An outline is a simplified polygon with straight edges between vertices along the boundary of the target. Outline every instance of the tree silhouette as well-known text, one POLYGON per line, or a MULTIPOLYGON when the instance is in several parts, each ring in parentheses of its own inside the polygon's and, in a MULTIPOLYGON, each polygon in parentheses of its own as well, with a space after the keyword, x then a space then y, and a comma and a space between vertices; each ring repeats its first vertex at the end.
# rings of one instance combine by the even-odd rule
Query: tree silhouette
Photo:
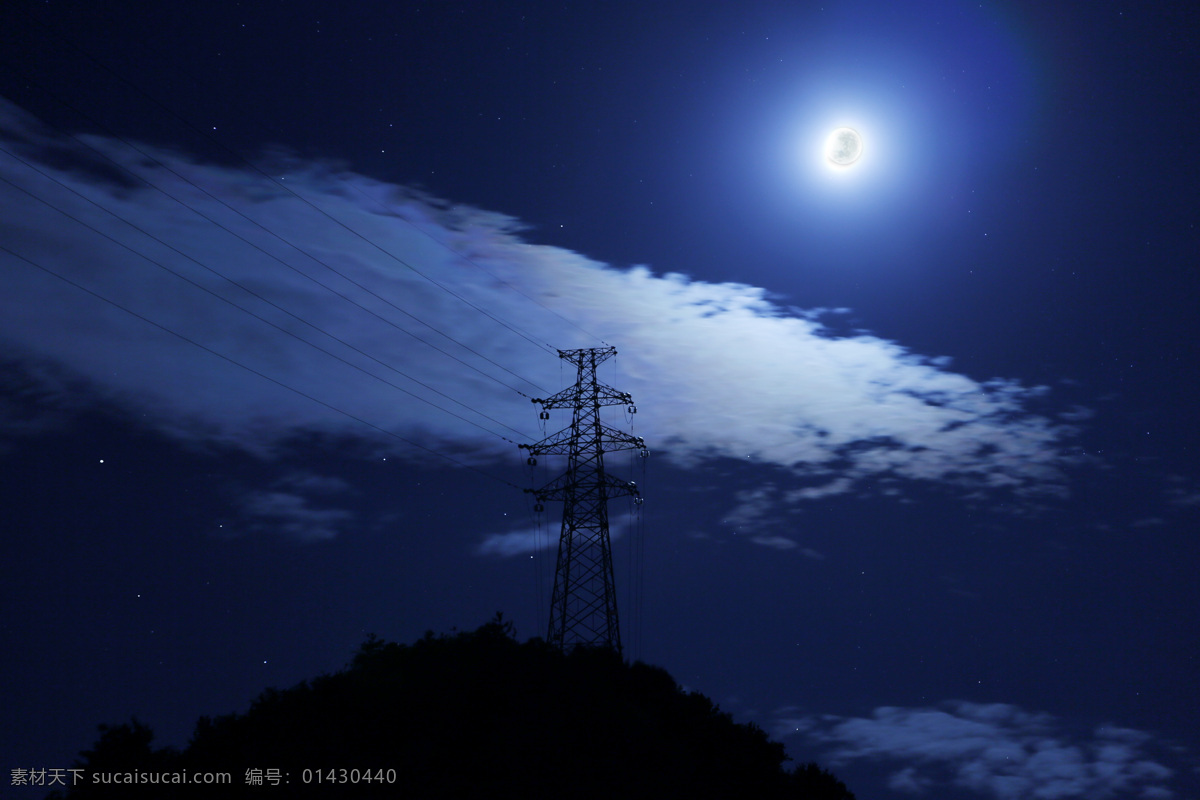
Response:
POLYGON ((790 776, 794 792, 793 797, 811 800, 855 800, 854 796, 847 788, 845 784, 828 771, 822 768, 818 764, 810 762, 796 767, 790 776))
POLYGON ((436 636, 431 632, 409 646, 368 637, 343 671, 306 681, 288 690, 266 689, 245 713, 200 719, 185 750, 151 749, 151 730, 137 722, 106 729, 78 764, 89 772, 227 772, 233 780, 225 785, 76 785, 67 790, 64 798, 179 798, 406 797, 739 798, 743 797, 854 800, 841 782, 813 763, 786 773, 784 749, 756 726, 737 724, 702 694, 684 692, 665 670, 638 662, 627 665, 612 651, 580 648, 565 654, 538 639, 517 643, 511 624, 498 617, 473 632, 436 636))
MULTIPOLYGON (((100 798, 124 796, 119 786, 92 784, 92 775, 100 774, 159 773, 176 769, 180 753, 172 748, 152 749, 153 731, 135 718, 129 722, 114 726, 99 725, 100 737, 92 748, 81 752, 73 767, 84 771, 85 781, 71 788, 68 796, 72 798, 100 798)), ((52 798, 59 798, 63 795, 57 791, 48 796, 52 798)))

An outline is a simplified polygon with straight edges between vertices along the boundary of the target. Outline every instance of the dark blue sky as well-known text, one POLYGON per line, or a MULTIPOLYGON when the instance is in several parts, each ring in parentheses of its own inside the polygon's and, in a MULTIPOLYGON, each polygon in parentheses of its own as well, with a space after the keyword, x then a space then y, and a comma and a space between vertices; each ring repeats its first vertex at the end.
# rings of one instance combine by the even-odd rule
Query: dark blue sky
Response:
POLYGON ((527 396, 546 396, 573 382, 552 348, 618 346, 600 380, 634 395, 640 413, 609 421, 647 439, 649 463, 612 465, 644 487, 640 518, 622 501, 610 508, 625 649, 784 740, 794 758, 829 764, 861 798, 1197 797, 1199 430, 1194 421, 1198 333, 1198 65, 1195 15, 1109 3, 441 3, 104 5, 12 2, 0 25, 0 450, 2 507, 3 767, 66 767, 102 724, 139 716, 168 744, 183 745, 198 715, 244 710, 256 693, 341 667, 370 631, 392 640, 478 626, 502 609, 524 637, 544 634, 559 506, 538 520, 522 491, 562 468, 551 459, 531 475, 515 445, 545 436, 527 396), (839 173, 823 162, 821 141, 842 124, 864 135, 862 162, 839 173))

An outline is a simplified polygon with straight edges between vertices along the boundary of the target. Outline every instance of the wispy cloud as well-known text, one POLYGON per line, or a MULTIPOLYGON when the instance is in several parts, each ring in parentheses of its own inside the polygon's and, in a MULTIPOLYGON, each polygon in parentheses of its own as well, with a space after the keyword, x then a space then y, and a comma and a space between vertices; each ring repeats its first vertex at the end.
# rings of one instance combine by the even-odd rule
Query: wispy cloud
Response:
POLYGON ((774 728, 777 736, 801 736, 813 743, 828 746, 831 763, 840 764, 863 759, 896 764, 887 781, 893 790, 922 795, 950 785, 999 800, 1034 798, 1170 798, 1176 795, 1168 784, 1174 772, 1151 755, 1154 743, 1149 733, 1105 724, 1084 736, 1072 734, 1062 722, 1049 714, 1028 712, 1010 704, 978 704, 953 700, 936 707, 916 708, 879 707, 867 718, 828 716, 790 716, 785 709, 774 728))
POLYGON ((749 537, 751 542, 758 545, 782 551, 793 551, 808 558, 815 560, 825 560, 825 555, 814 549, 801 546, 795 539, 780 535, 758 535, 749 537))
POLYGON ((333 433, 416 456, 427 456, 388 437, 394 433, 464 460, 517 457, 513 442, 541 439, 526 395, 541 396, 561 389, 559 359, 536 342, 569 349, 611 342, 622 352, 611 383, 635 396, 639 432, 655 452, 684 467, 714 457, 734 457, 777 467, 793 502, 852 491, 861 479, 883 475, 1023 493, 1061 490, 1071 427, 1033 411, 1047 390, 1004 379, 978 380, 949 370, 947 361, 868 334, 838 336, 822 324, 823 310, 804 312, 776 305, 763 289, 740 284, 713 284, 642 268, 615 269, 560 248, 532 245, 519 237, 519 223, 503 215, 445 204, 319 163, 275 158, 269 170, 278 183, 250 170, 195 162, 176 153, 91 137, 86 145, 47 132, 12 106, 0 105, 0 136, 13 156, 0 153, 0 235, 6 287, 0 295, 0 339, 17 360, 50 362, 86 381, 94 395, 145 415, 147 423, 181 440, 246 448, 267 456, 297 432, 333 433), (98 298, 96 294, 174 332, 169 333, 98 298), (53 270, 78 288, 28 264, 28 260, 53 270))
POLYGON ((532 528, 501 533, 494 533, 486 535, 475 550, 476 555, 507 557, 529 553, 548 548, 552 541, 551 535, 545 529, 532 528))
POLYGON ((64 382, 59 370, 44 363, 28 363, 20 364, 4 361, 0 363, 0 386, 4 386, 4 395, 0 395, 0 456, 9 450, 9 440, 64 430, 69 426, 72 392, 68 382, 64 382))
POLYGON ((1182 508, 1191 508, 1200 507, 1200 485, 1195 480, 1177 475, 1170 475, 1168 479, 1168 486, 1166 490, 1168 501, 1171 505, 1182 508))
POLYGON ((349 510, 330 506, 336 496, 342 495, 350 490, 349 484, 338 478, 302 473, 291 473, 277 480, 267 490, 256 490, 244 493, 238 501, 243 517, 241 525, 231 525, 232 530, 236 532, 239 527, 253 533, 268 533, 284 535, 297 540, 311 542, 333 539, 355 520, 355 514, 349 510))
MULTIPOLYGON (((541 550, 557 548, 561 529, 556 523, 539 528, 537 527, 485 535, 475 549, 475 554, 482 556, 495 556, 503 558, 532 553, 541 550)), ((625 520, 612 520, 609 526, 610 541, 618 539, 626 532, 628 524, 625 520)))
POLYGON ((737 504, 722 518, 722 523, 736 529, 748 529, 753 530, 769 526, 774 523, 773 515, 777 512, 776 487, 771 482, 755 489, 737 491, 734 495, 737 504))
POLYGON ((756 544, 774 549, 783 550, 790 550, 798 548, 798 543, 787 537, 775 535, 777 536, 752 536, 750 540, 756 544))

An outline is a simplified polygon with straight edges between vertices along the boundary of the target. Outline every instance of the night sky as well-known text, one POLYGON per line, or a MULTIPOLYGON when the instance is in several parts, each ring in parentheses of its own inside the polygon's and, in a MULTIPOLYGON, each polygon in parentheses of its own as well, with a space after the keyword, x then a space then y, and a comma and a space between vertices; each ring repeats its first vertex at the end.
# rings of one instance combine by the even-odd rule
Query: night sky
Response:
POLYGON ((651 457, 610 454, 608 468, 640 485, 646 503, 609 506, 624 655, 664 667, 680 682, 783 741, 794 758, 828 765, 861 798, 1200 798, 1200 427, 1196 423, 1200 265, 1200 23, 1184 3, 1046 2, 424 2, 100 3, 12 0, 0 16, 0 564, 3 795, 37 797, 39 790, 8 788, 11 768, 66 768, 102 724, 141 719, 164 745, 184 746, 198 717, 245 710, 256 694, 343 667, 370 632, 395 641, 477 627, 502 610, 522 639, 545 635, 561 503, 535 514, 529 494, 566 466, 551 456, 530 469, 520 449, 570 422, 562 410, 542 422, 533 403, 575 382, 556 349, 616 346, 599 380, 634 397, 638 413, 609 409, 605 423, 645 438, 651 457), (825 137, 843 125, 861 133, 862 158, 840 170, 824 159, 825 137))

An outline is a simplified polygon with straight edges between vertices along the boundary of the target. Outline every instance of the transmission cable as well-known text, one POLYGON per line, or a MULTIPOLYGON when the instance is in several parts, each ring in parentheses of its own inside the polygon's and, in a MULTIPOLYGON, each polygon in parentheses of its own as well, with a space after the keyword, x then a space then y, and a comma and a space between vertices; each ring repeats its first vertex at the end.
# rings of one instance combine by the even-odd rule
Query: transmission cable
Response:
POLYGON ((44 23, 25 12, 21 13, 94 64, 119 80, 143 97, 215 146, 228 153, 282 189, 364 242, 480 313, 516 334, 532 344, 552 354, 558 353, 553 346, 535 339, 529 334, 495 316, 418 270, 410 264, 336 218, 285 184, 269 174, 237 152, 192 123, 150 94, 44 23))
MULTIPOLYGON (((499 283, 593 339, 607 345, 608 343, 593 333, 583 328, 579 324, 517 288, 471 258, 461 253, 429 232, 422 229, 406 218, 398 217, 400 221, 409 226, 455 256, 485 273, 499 283)), ((348 185, 362 197, 374 203, 384 210, 394 214, 395 210, 380 200, 367 194, 357 185, 343 181, 343 185, 348 185)), ((239 111, 262 132, 273 134, 253 112, 247 112, 244 108, 239 111)), ((59 38, 86 55, 82 49, 71 43, 45 23, 38 20, 39 24, 59 38)), ((162 60, 162 51, 155 48, 151 42, 143 40, 140 45, 153 52, 162 60)), ((198 81, 197 76, 179 65, 175 67, 194 81, 198 81)))
MULTIPOLYGON (((605 345, 610 344, 578 324, 525 293, 469 257, 463 254, 425 230, 417 226, 409 220, 397 215, 400 220, 448 251, 457 258, 477 268, 492 278, 497 282, 557 317, 581 332, 605 345)), ((375 203, 384 210, 394 214, 395 210, 378 199, 367 194, 358 186, 352 183, 344 182, 363 197, 375 203)))
POLYGON ((261 372, 136 312, 64 276, 59 273, 0 244, 0 250, 70 285, 200 349, 313 402, 384 434, 445 460, 516 489, 521 487, 453 457, 425 446, 343 410, 261 372))
MULTIPOLYGON (((512 440, 414 393, 367 370, 263 317, 181 274, 130 246, 114 238, 3 177, 0 180, 99 235, 118 245, 193 286, 299 341, 385 384, 505 441, 515 444, 512 440)), ((327 332, 247 288, 111 211, 0 146, 0 151, 14 158, 39 174, 54 182, 151 239, 269 305, 347 347, 441 396, 523 437, 528 435, 473 408, 429 385, 379 360, 340 338, 327 332)))
MULTIPOLYGON (((521 381, 540 390, 544 395, 547 390, 465 344, 357 282, 341 271, 277 233, 205 189, 113 131, 73 105, 51 90, 45 89, 57 101, 159 167, 173 175, 269 235, 417 322, 521 381)), ((327 284, 311 276, 154 184, 97 148, 59 128, 61 132, 128 174, 289 269, 364 311, 388 325, 456 361, 464 366, 526 398, 530 396, 439 347, 372 310, 327 284)), ((41 85, 1 58, 0 64, 34 85, 41 85)))

